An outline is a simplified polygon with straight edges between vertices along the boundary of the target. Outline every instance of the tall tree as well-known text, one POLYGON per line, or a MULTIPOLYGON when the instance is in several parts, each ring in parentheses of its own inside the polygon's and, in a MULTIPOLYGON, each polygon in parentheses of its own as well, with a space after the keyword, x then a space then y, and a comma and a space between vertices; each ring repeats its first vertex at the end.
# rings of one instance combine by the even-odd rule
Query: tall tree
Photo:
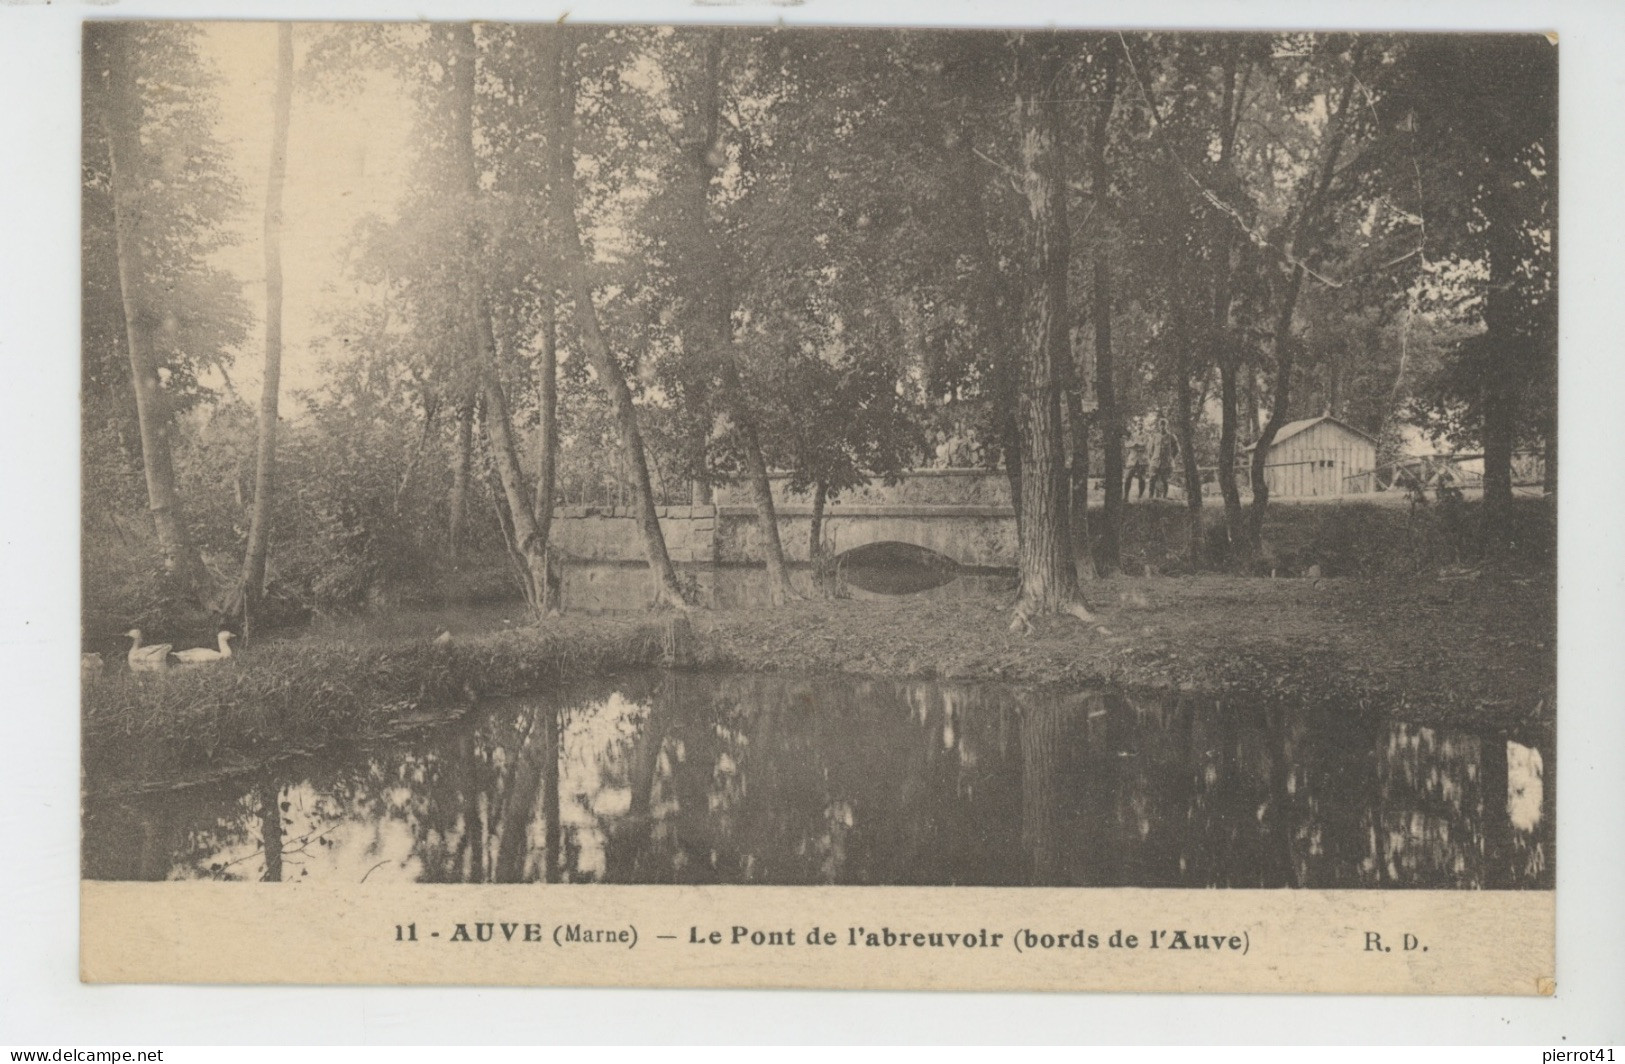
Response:
POLYGON ((706 30, 702 51, 703 71, 697 82, 695 106, 699 126, 684 148, 691 168, 690 277, 710 290, 695 301, 701 305, 688 333, 696 339, 695 347, 712 352, 721 374, 721 390, 728 416, 738 430, 766 569, 771 603, 781 605, 792 596, 767 468, 755 415, 750 408, 735 351, 733 319, 736 307, 720 236, 711 220, 711 187, 727 158, 719 131, 725 36, 723 29, 706 30))
POLYGON ((683 607, 685 603, 663 537, 651 489, 647 457, 634 403, 625 377, 599 323, 577 216, 574 134, 578 76, 576 70, 577 35, 572 27, 541 28, 558 58, 552 69, 544 64, 540 76, 555 76, 548 134, 555 147, 556 176, 551 206, 563 275, 571 296, 575 325, 595 371, 608 394, 618 430, 624 462, 632 482, 639 528, 654 583, 653 605, 683 607))
POLYGON ((1511 459, 1520 439, 1556 437, 1556 201, 1558 149, 1556 45, 1541 34, 1416 39, 1402 48, 1386 103, 1389 170, 1401 179, 1415 175, 1415 208, 1425 220, 1430 255, 1480 264, 1483 278, 1475 284, 1482 332, 1456 343, 1429 384, 1428 414, 1465 444, 1481 443, 1484 457, 1484 520, 1491 549, 1501 550, 1511 542, 1511 459))
MULTIPOLYGON (((1217 476, 1225 511, 1226 538, 1233 552, 1245 541, 1242 505, 1236 478, 1238 451, 1238 384, 1244 360, 1234 321, 1237 277, 1250 259, 1249 249, 1238 232, 1235 216, 1222 208, 1205 213, 1210 236, 1209 252, 1212 257, 1211 303, 1207 329, 1213 358, 1219 369, 1221 421, 1217 476)), ((1245 97, 1246 79, 1250 71, 1243 42, 1238 38, 1222 43, 1220 112, 1218 117, 1219 155, 1214 172, 1214 183, 1235 202, 1250 205, 1237 172, 1236 150, 1245 97)), ((1249 421, 1247 429, 1250 434, 1257 424, 1249 421)))
POLYGON ((254 497, 249 534, 239 590, 239 601, 245 637, 259 608, 265 585, 267 554, 274 494, 277 426, 282 352, 283 283, 282 270, 282 212, 292 100, 294 55, 291 23, 281 23, 277 30, 277 61, 272 113, 272 132, 263 233, 266 277, 265 352, 259 415, 254 497))
POLYGON ((148 245, 161 239, 162 216, 151 208, 169 182, 168 176, 150 173, 145 163, 142 135, 147 116, 143 98, 146 89, 137 67, 137 27, 121 24, 86 24, 87 67, 101 77, 94 94, 87 92, 87 107, 99 105, 99 124, 105 136, 122 329, 139 427, 140 447, 149 509, 166 573, 174 580, 181 595, 201 604, 207 596, 207 577, 197 549, 189 535, 176 482, 172 453, 173 418, 159 374, 160 364, 152 342, 152 323, 172 320, 157 303, 159 295, 152 285, 158 275, 148 245))
POLYGON ((1088 163, 1093 210, 1101 216, 1100 233, 1091 245, 1091 317, 1094 331, 1097 420, 1103 437, 1105 492, 1102 523, 1095 540, 1097 570, 1104 576, 1120 568, 1120 546, 1124 492, 1123 418, 1116 397, 1111 325, 1112 317, 1111 268, 1108 243, 1103 231, 1111 195, 1110 173, 1107 161, 1107 141, 1118 88, 1118 54, 1109 41, 1100 51, 1103 68, 1103 84, 1093 102, 1094 111, 1090 128, 1088 163))
POLYGON ((542 591, 541 604, 544 611, 552 612, 559 606, 551 548, 551 531, 557 488, 557 467, 559 447, 557 333, 554 293, 549 291, 544 297, 542 345, 538 357, 538 422, 536 448, 537 477, 534 498, 534 520, 536 535, 544 553, 547 575, 542 591))
POLYGON ((464 250, 466 265, 465 291, 467 328, 485 406, 483 422, 503 494, 501 508, 510 549, 519 569, 527 602, 537 611, 546 610, 549 582, 547 545, 536 522, 536 504, 525 481, 518 440, 514 431, 509 400, 497 366, 491 303, 486 289, 484 230, 481 220, 481 185, 476 120, 479 43, 472 23, 457 27, 452 74, 454 100, 455 148, 462 178, 467 224, 464 250))
POLYGON ((1022 34, 1016 42, 1016 116, 1021 142, 1021 187, 1027 203, 1027 240, 1036 282, 1027 301, 1024 332, 1021 413, 1022 444, 1021 541, 1019 551, 1020 588, 1012 628, 1021 628, 1033 614, 1060 612, 1092 620, 1079 594, 1068 525, 1065 452, 1060 411, 1060 365, 1072 358, 1067 298, 1070 251, 1066 211, 1064 144, 1057 89, 1062 67, 1062 45, 1053 35, 1022 34))
POLYGON ((1257 441, 1251 463, 1252 501, 1247 530, 1248 552, 1256 556, 1262 546, 1262 525, 1269 497, 1266 463, 1276 435, 1288 420, 1297 339, 1292 325, 1309 267, 1306 260, 1318 252, 1327 219, 1328 199, 1351 125, 1350 112, 1358 84, 1363 45, 1356 40, 1346 57, 1347 69, 1341 90, 1326 121, 1315 166, 1300 182, 1300 194, 1280 245, 1286 268, 1285 286, 1278 300, 1272 338, 1275 374, 1271 411, 1257 441))

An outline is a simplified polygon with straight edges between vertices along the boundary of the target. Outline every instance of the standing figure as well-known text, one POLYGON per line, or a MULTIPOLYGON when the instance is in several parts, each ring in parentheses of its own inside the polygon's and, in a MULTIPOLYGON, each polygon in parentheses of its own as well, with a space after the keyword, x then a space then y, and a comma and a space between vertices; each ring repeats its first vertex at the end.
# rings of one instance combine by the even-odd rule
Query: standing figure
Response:
POLYGON ((1125 501, 1129 499, 1130 485, 1138 479, 1138 497, 1143 498, 1146 490, 1148 466, 1147 459, 1147 450, 1143 440, 1136 436, 1131 440, 1123 486, 1123 497, 1125 501))
POLYGON ((1151 471, 1150 494, 1153 499, 1167 499, 1174 459, 1178 451, 1178 442, 1170 432, 1166 417, 1158 416, 1150 451, 1150 465, 1151 471))

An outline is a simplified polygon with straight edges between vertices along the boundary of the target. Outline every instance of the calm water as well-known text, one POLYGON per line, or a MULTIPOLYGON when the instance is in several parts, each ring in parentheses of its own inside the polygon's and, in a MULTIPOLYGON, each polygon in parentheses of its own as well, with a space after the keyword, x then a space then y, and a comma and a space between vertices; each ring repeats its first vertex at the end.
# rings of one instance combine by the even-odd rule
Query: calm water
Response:
POLYGON ((90 878, 368 881, 857 884, 1055 884, 1164 887, 1548 887, 1553 883, 1549 752, 1488 736, 1248 704, 1099 694, 1037 694, 1012 688, 813 677, 656 673, 596 681, 548 696, 489 704, 458 722, 361 750, 289 764, 233 783, 86 805, 84 859, 90 878))

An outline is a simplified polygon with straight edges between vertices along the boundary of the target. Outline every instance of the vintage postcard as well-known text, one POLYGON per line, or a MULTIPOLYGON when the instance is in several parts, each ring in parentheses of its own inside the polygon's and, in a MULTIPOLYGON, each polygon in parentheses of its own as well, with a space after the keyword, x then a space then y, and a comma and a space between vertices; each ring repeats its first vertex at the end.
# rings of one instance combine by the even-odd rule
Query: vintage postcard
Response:
POLYGON ((82 979, 92 982, 622 985, 1539 995, 1556 986, 1557 53, 1547 35, 439 23, 101 21, 82 28, 82 979))

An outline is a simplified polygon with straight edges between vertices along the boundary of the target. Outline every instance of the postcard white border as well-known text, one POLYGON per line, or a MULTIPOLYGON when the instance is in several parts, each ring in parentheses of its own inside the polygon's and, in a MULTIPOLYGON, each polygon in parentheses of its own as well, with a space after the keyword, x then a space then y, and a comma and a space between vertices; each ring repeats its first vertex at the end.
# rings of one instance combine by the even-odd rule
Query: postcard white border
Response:
POLYGON ((1281 998, 1194 996, 413 989, 85 987, 77 981, 77 707, 72 660, 77 644, 78 23, 83 17, 538 18, 543 6, 514 0, 371 2, 148 0, 109 4, 0 4, 0 234, 0 425, 5 433, 0 496, 7 501, 0 566, 0 665, 9 683, 0 716, 0 853, 4 853, 0 1018, 9 1038, 64 1044, 258 1041, 375 1042, 618 1040, 1007 1040, 1233 1042, 1624 1042, 1625 870, 1618 843, 1625 838, 1625 555, 1620 538, 1622 466, 1606 449, 1618 431, 1625 347, 1625 280, 1619 267, 1625 140, 1618 133, 1625 102, 1625 20, 1614 3, 1456 2, 1340 4, 1287 0, 1221 6, 1194 2, 1122 4, 818 1, 797 5, 698 6, 627 0, 569 5, 578 20, 982 24, 1107 23, 1128 16, 1139 26, 1230 28, 1556 29, 1562 37, 1562 255, 1563 499, 1561 511, 1560 730, 1558 993, 1553 999, 1281 998), (267 1029, 268 1009, 289 1025, 267 1029))

